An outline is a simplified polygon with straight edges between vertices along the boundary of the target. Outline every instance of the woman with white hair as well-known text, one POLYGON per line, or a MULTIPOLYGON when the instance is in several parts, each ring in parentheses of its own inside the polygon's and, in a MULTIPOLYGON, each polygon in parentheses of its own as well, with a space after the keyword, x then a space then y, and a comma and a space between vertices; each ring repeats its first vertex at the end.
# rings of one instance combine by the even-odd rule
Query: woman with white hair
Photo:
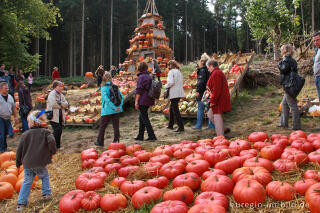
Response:
MULTIPOLYGON (((285 89, 286 85, 291 84, 291 77, 290 77, 292 72, 298 72, 298 67, 297 63, 292 57, 293 52, 293 48, 290 44, 286 44, 281 47, 281 54, 283 57, 282 61, 279 62, 278 67, 280 71, 280 83, 285 89)), ((292 123, 293 121, 292 128, 293 130, 297 130, 301 129, 300 117, 300 113, 297 104, 298 102, 296 97, 293 97, 289 95, 285 90, 284 92, 284 96, 282 102, 282 109, 280 121, 280 125, 277 126, 280 127, 288 127, 289 114, 289 110, 291 109, 292 115, 292 123)))

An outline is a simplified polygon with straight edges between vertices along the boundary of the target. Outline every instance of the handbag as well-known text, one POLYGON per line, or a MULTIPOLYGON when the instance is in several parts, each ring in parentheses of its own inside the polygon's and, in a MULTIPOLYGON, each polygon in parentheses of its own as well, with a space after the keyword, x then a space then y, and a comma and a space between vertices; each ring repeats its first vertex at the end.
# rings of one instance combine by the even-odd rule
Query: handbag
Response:
POLYGON ((46 111, 45 113, 47 117, 48 120, 52 120, 53 116, 53 111, 46 111))
POLYGON ((168 99, 169 97, 170 92, 170 88, 167 88, 164 92, 163 97, 165 98, 163 99, 168 99))
POLYGON ((30 107, 25 104, 24 92, 22 95, 23 104, 21 105, 20 106, 19 114, 23 117, 27 116, 31 110, 30 107))
POLYGON ((303 87, 305 82, 305 79, 296 72, 291 72, 290 75, 289 81, 288 83, 284 85, 284 91, 289 95, 294 98, 296 98, 299 94, 303 87))
POLYGON ((210 106, 210 100, 211 92, 209 88, 207 88, 204 93, 202 97, 201 101, 204 105, 206 110, 208 110, 210 106))

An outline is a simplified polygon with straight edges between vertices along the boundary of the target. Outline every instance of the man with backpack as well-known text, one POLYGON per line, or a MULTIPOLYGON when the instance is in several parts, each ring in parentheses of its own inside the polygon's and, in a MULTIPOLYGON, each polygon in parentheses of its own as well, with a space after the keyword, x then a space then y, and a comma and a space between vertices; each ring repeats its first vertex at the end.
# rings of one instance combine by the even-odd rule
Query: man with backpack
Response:
POLYGON ((105 146, 104 145, 104 140, 105 130, 107 127, 110 121, 112 121, 114 132, 114 138, 113 142, 117 144, 120 140, 120 136, 119 125, 120 114, 123 110, 122 105, 123 107, 123 97, 117 85, 113 84, 112 81, 112 77, 110 73, 106 72, 103 77, 102 79, 103 83, 103 85, 101 89, 102 103, 101 116, 99 132, 97 140, 94 144, 95 145, 101 147, 105 146))

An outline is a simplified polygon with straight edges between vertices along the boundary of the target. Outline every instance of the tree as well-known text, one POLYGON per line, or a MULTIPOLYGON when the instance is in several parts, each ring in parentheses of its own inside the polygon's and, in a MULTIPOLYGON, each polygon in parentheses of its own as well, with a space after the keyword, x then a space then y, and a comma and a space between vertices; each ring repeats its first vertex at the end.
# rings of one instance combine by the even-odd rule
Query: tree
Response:
POLYGON ((32 38, 40 38, 51 39, 47 29, 53 26, 57 26, 57 22, 60 18, 59 9, 54 6, 52 2, 45 3, 41 0, 14 0, 16 1, 8 0, 2 0, 0 3, 0 50, 0 61, 10 66, 13 66, 23 68, 25 72, 34 72, 38 67, 40 56, 39 54, 31 55, 28 51, 32 38))
POLYGON ((273 45, 274 56, 274 60, 280 59, 280 45, 286 42, 289 42, 293 40, 298 30, 299 22, 299 18, 291 15, 288 9, 284 0, 246 0, 247 12, 246 17, 248 21, 251 31, 255 39, 258 40, 267 39, 269 46, 273 45))

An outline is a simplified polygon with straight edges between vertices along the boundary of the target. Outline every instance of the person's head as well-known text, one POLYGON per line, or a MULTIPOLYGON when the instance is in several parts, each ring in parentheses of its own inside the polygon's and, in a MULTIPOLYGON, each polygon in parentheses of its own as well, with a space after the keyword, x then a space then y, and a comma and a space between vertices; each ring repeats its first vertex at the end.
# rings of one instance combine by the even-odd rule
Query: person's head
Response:
POLYGON ((11 66, 9 69, 9 73, 13 73, 13 68, 11 66))
POLYGON ((59 70, 58 67, 54 67, 53 70, 54 71, 58 71, 59 70))
POLYGON ((112 82, 112 77, 110 73, 111 72, 105 72, 102 78, 103 82, 105 83, 109 82, 112 82))
POLYGON ((202 55, 200 59, 200 65, 201 67, 206 66, 207 61, 210 59, 210 58, 207 53, 206 53, 202 54, 202 55))
POLYGON ((18 69, 20 70, 18 71, 20 75, 23 75, 23 70, 22 69, 18 69))
POLYGON ((153 59, 152 62, 154 64, 158 63, 159 62, 155 59, 153 59))
POLYGON ((180 65, 177 61, 173 60, 170 60, 168 63, 169 70, 170 69, 180 69, 181 66, 180 65))
POLYGON ((3 70, 5 69, 5 64, 1 64, 0 69, 3 70))
POLYGON ((31 77, 32 77, 32 73, 30 72, 28 76, 31 77))
POLYGON ((41 123, 46 123, 47 121, 45 114, 43 111, 35 110, 37 111, 34 111, 30 112, 27 118, 29 128, 41 126, 43 124, 41 123))
POLYGON ((118 67, 121 68, 122 66, 122 64, 119 64, 118 67))
POLYGON ((111 68, 111 70, 115 70, 116 68, 116 67, 112 65, 111 68))
POLYGON ((148 66, 146 62, 140 62, 138 65, 138 72, 140 73, 148 70, 148 66))
POLYGON ((25 87, 24 81, 20 80, 18 83, 18 88, 23 87, 25 87))
POLYGON ((6 69, 5 72, 5 76, 8 76, 9 73, 6 69))
POLYGON ((63 83, 61 81, 55 80, 53 83, 53 90, 54 88, 57 92, 61 93, 63 91, 64 87, 63 83))
POLYGON ((211 73, 214 69, 218 67, 218 62, 217 61, 213 59, 209 59, 206 63, 206 65, 208 69, 209 72, 211 73))
POLYGON ((281 49, 281 55, 284 56, 292 56, 293 54, 293 48, 291 44, 286 44, 282 46, 281 49))
POLYGON ((0 82, 0 94, 3 96, 7 96, 9 91, 9 88, 7 82, 0 82))
POLYGON ((314 45, 318 48, 320 48, 320 31, 318 32, 317 32, 313 35, 313 39, 314 45))
POLYGON ((103 70, 103 66, 101 65, 97 68, 103 70))

